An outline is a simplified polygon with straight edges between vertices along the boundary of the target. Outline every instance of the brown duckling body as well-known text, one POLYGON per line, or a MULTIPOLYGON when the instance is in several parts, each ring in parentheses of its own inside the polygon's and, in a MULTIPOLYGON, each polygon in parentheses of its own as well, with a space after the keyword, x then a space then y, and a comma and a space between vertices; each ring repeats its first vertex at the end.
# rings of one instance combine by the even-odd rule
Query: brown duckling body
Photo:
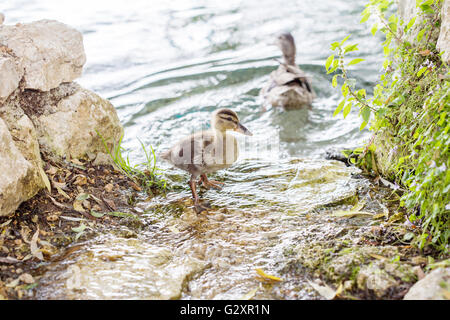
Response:
POLYGON ((227 131, 235 131, 247 135, 252 135, 249 130, 240 123, 237 114, 233 111, 229 109, 220 109, 213 113, 211 121, 211 129, 195 133, 177 142, 172 148, 162 155, 162 158, 168 161, 177 167, 190 173, 191 177, 189 183, 194 201, 195 208, 198 213, 206 208, 200 205, 198 195, 196 189, 197 178, 200 177, 199 181, 207 188, 220 188, 221 182, 209 180, 206 175, 213 172, 230 167, 237 159, 239 153, 237 140, 232 134, 228 134, 227 131))

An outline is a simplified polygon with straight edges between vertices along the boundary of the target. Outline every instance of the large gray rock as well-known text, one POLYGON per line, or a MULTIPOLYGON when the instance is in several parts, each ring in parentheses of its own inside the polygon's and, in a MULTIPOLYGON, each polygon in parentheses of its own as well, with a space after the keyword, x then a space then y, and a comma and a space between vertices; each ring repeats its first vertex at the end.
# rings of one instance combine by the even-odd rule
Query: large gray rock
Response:
POLYGON ((33 168, 32 164, 25 159, 20 151, 16 146, 5 122, 0 118, 0 170, 1 174, 0 185, 0 216, 8 215, 16 210, 20 203, 26 200, 35 194, 40 188, 32 185, 33 168))
POLYGON ((23 75, 23 69, 19 67, 14 58, 8 55, 1 50, 5 48, 0 48, 0 103, 6 99, 19 85, 19 83, 23 75))
POLYGON ((450 268, 437 268, 428 274, 412 286, 404 298, 406 300, 441 300, 448 299, 448 295, 450 291, 450 268), (446 291, 447 296, 443 296, 446 291))
MULTIPOLYGON (((43 179, 46 179, 43 169, 43 163, 41 158, 39 145, 37 137, 37 133, 33 124, 30 119, 19 106, 13 103, 7 103, 0 107, 0 118, 5 122, 12 137, 15 145, 22 155, 32 166, 31 170, 28 177, 28 184, 24 188, 24 201, 35 194, 41 188, 45 186, 43 179)), ((18 90, 11 96, 16 96, 19 90, 18 90)), ((10 102, 11 99, 7 101, 10 102)))
POLYGON ((64 82, 69 82, 75 79, 81 75, 83 66, 86 60, 84 49, 82 36, 80 32, 62 23, 51 20, 42 20, 26 24, 17 24, 13 26, 5 25, 0 25, 0 46, 4 46, 11 50, 18 60, 19 64, 24 70, 24 88, 45 91, 55 88, 64 82))
POLYGON ((98 136, 97 131, 106 141, 109 149, 112 150, 114 144, 117 143, 123 133, 123 129, 121 125, 114 106, 107 100, 90 91, 83 88, 76 84, 72 83, 63 85, 58 88, 53 90, 46 95, 40 94, 41 104, 40 109, 35 113, 30 115, 32 120, 35 125, 37 130, 39 143, 47 151, 61 157, 74 158, 87 158, 91 155, 106 151, 102 139, 98 136), (55 96, 60 96, 64 96, 58 101, 55 101, 55 96))
POLYGON ((442 7, 441 14, 441 25, 440 32, 437 44, 437 48, 440 52, 444 52, 442 56, 443 60, 450 64, 450 0, 445 0, 442 7))

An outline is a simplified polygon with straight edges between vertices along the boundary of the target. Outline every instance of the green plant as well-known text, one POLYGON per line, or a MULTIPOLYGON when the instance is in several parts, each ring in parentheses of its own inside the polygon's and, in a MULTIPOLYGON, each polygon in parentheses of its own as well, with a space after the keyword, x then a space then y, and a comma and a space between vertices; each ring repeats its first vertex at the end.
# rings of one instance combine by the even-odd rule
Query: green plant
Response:
POLYGON ((140 139, 139 141, 146 158, 146 162, 133 165, 130 163, 129 154, 124 159, 123 154, 125 150, 122 146, 123 134, 120 138, 117 144, 113 146, 112 150, 109 149, 105 140, 99 132, 97 132, 103 143, 106 151, 116 165, 124 174, 143 188, 145 192, 150 193, 159 190, 165 190, 168 188, 166 180, 162 179, 159 172, 162 171, 156 165, 156 156, 155 151, 151 145, 150 147, 150 151, 149 153, 140 139))
MULTIPOLYGON (((371 16, 378 21, 370 28, 373 35, 380 31, 385 35, 385 40, 382 44, 385 57, 383 65, 384 70, 370 97, 363 88, 358 89, 356 80, 350 77, 349 67, 365 60, 360 58, 348 60, 347 55, 358 50, 358 44, 346 44, 349 36, 340 41, 331 44, 331 48, 335 53, 326 60, 325 66, 328 73, 336 73, 332 79, 332 86, 336 88, 341 81, 342 99, 335 110, 334 116, 342 112, 345 118, 353 108, 357 108, 362 119, 361 130, 369 124, 372 131, 382 139, 387 140, 393 145, 391 166, 388 174, 390 179, 404 186, 406 190, 399 203, 407 209, 409 221, 421 228, 421 232, 411 240, 421 249, 429 243, 447 255, 450 230, 450 172, 449 149, 450 139, 449 130, 450 96, 449 71, 447 65, 436 48, 436 43, 440 28, 442 0, 416 0, 418 14, 409 21, 402 21, 389 9, 394 1, 382 0, 370 0, 363 12, 361 22, 366 22, 371 16)), ((375 148, 372 138, 362 153, 357 149, 352 154, 360 154, 353 162, 376 172, 376 161, 372 161, 375 148)))

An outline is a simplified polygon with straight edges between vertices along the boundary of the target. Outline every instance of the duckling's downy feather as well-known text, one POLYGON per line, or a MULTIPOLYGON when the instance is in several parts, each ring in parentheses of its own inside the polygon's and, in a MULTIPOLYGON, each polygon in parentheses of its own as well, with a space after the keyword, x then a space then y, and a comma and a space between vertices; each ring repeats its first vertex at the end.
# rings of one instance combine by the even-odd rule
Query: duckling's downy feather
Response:
POLYGON ((213 130, 207 130, 193 134, 177 143, 174 147, 161 156, 170 162, 175 166, 192 174, 197 177, 203 174, 211 173, 223 169, 230 167, 238 158, 238 147, 237 140, 233 135, 213 130))

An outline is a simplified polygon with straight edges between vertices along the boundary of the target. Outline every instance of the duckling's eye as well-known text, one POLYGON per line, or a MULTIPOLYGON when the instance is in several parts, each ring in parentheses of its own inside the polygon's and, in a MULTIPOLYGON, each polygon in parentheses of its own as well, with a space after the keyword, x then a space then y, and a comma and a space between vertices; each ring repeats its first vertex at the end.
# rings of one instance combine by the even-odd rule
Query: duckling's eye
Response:
POLYGON ((227 117, 229 118, 225 118, 229 121, 232 121, 233 123, 233 119, 231 117, 227 117))

